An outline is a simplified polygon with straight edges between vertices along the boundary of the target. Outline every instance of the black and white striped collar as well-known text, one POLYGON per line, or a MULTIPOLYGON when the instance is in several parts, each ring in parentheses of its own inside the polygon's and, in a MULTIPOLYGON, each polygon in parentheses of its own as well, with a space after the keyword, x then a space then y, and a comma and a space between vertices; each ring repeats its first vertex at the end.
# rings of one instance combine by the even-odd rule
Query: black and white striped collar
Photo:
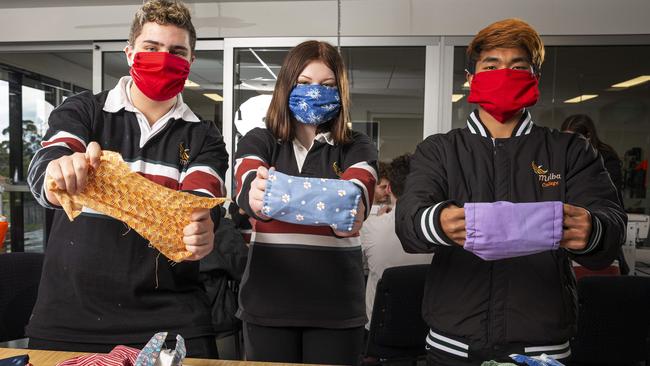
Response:
MULTIPOLYGON (((491 134, 487 128, 480 119, 479 115, 478 110, 474 110, 469 116, 467 120, 467 126, 469 130, 472 134, 480 135, 487 138, 491 138, 491 134)), ((526 135, 530 134, 532 130, 533 123, 531 115, 528 109, 524 109, 524 111, 519 121, 515 127, 513 131, 512 137, 526 135)))

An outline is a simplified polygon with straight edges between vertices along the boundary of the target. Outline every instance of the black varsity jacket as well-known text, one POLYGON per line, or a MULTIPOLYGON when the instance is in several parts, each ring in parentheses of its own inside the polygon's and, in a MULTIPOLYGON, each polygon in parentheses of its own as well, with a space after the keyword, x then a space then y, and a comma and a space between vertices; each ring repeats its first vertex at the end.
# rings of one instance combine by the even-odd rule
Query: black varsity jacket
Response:
POLYGON ((396 210, 396 231, 406 252, 436 252, 427 276, 423 306, 423 317, 431 329, 427 339, 427 347, 450 354, 460 359, 481 360, 498 359, 511 353, 546 354, 562 359, 570 354, 569 341, 575 330, 577 305, 575 280, 571 267, 571 258, 587 268, 597 269, 609 265, 616 257, 625 235, 626 216, 618 202, 617 193, 598 153, 580 136, 534 125, 529 112, 525 111, 509 139, 493 139, 475 111, 469 117, 465 128, 431 136, 419 144, 413 157, 403 196, 398 201, 396 210), (453 200, 458 206, 468 202, 491 202, 500 201, 523 202, 560 201, 587 209, 592 215, 593 231, 586 250, 577 253, 563 249, 532 255, 495 261, 484 261, 451 241, 444 233, 440 225, 440 212, 453 200))

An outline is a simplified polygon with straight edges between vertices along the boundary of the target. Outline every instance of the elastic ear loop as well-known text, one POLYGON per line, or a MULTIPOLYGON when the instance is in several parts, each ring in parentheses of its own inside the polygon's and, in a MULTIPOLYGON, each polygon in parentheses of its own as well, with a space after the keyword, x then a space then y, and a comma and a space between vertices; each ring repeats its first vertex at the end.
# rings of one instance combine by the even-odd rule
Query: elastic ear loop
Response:
MULTIPOLYGON (((473 73, 471 73, 466 67, 464 70, 466 73, 466 79, 467 79, 467 75, 473 75, 473 73)), ((470 80, 466 80, 470 86, 471 88, 471 83, 468 81, 470 80)))
MULTIPOLYGON (((134 66, 133 65, 133 60, 129 59, 128 55, 127 57, 127 65, 130 67, 134 66)), ((127 46, 125 46, 124 50, 126 53, 126 49, 129 47, 131 47, 130 42, 127 41, 127 46)), ((134 58, 135 56, 135 50, 134 52, 134 58)))

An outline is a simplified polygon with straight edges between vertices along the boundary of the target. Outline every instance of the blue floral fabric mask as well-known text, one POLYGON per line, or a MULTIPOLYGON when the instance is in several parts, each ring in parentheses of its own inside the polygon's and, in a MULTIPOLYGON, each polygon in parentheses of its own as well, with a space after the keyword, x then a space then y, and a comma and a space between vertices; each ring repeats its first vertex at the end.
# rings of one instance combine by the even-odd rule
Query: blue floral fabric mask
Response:
POLYGON ((186 351, 185 342, 183 338, 180 334, 176 336, 176 346, 174 350, 169 350, 163 349, 168 332, 159 332, 154 335, 145 346, 138 355, 134 366, 154 366, 158 365, 181 366, 186 355, 186 351))
POLYGON ((338 115, 341 106, 338 88, 321 85, 312 85, 298 84, 292 90, 289 96, 289 107, 295 119, 304 124, 317 125, 328 122, 338 115))
POLYGON ((338 231, 351 231, 354 223, 361 194, 360 190, 354 183, 345 180, 289 176, 271 169, 267 180, 262 213, 267 216, 280 221, 302 225, 329 226, 338 231))

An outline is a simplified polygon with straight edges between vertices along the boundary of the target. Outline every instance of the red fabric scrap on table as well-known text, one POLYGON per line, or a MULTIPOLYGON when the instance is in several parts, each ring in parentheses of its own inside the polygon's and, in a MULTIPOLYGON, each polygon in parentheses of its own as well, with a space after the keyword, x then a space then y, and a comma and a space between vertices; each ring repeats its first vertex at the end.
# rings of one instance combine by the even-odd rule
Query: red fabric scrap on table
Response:
POLYGON ((98 353, 71 358, 58 364, 57 366, 133 366, 137 357, 141 350, 125 346, 116 346, 109 354, 102 354, 98 353))

